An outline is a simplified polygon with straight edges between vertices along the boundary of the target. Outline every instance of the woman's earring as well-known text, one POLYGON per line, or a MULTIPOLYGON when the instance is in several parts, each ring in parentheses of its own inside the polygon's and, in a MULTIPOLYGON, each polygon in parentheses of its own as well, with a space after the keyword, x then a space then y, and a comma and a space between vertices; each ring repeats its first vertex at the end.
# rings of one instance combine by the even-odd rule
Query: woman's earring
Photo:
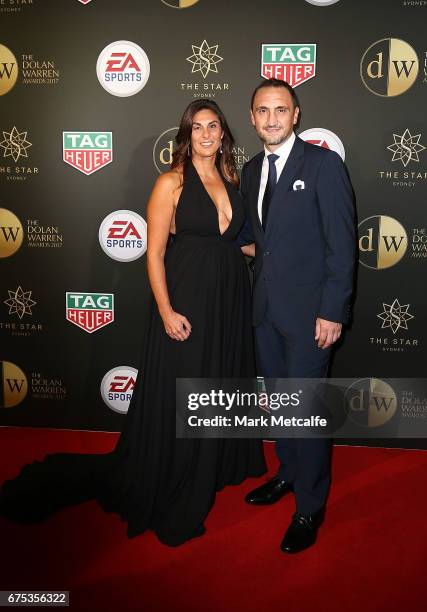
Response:
POLYGON ((190 151, 191 147, 191 143, 190 145, 189 143, 187 151, 187 156, 190 157, 191 155, 190 151))
POLYGON ((221 142, 221 143, 219 151, 221 155, 223 152, 222 143, 222 139, 221 142))

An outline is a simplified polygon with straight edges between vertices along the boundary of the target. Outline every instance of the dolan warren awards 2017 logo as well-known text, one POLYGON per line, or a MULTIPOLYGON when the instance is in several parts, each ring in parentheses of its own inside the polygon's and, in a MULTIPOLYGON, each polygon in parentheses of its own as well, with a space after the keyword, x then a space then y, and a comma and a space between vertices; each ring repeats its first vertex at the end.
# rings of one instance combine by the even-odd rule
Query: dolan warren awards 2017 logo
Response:
POLYGON ((5 258, 11 256, 21 247, 23 240, 23 227, 19 218, 11 211, 0 207, 0 258, 5 258))
POLYGON ((364 52, 360 65, 360 76, 366 88, 375 95, 383 97, 392 97, 400 95, 407 91, 415 82, 419 71, 419 60, 416 51, 404 40, 393 38, 386 38, 375 42, 364 52))
POLYGON ((399 221, 391 217, 384 215, 373 215, 359 222, 358 228, 359 258, 360 263, 368 268, 379 270, 389 268, 397 264, 405 254, 408 246, 408 237, 405 229, 399 221))
POLYGON ((4 45, 0 44, 0 96, 9 92, 14 86, 17 80, 18 72, 18 63, 12 51, 4 45))
POLYGON ((171 8, 179 9, 183 9, 188 8, 196 4, 199 0, 161 0, 162 3, 167 6, 171 8))
POLYGON ((114 321, 114 295, 109 293, 66 292, 66 319, 70 322, 89 333, 96 331, 114 321))
POLYGON ((72 166, 84 174, 89 175, 93 173, 112 162, 112 132, 83 132, 63 132, 63 161, 72 166))
POLYGON ((261 71, 261 76, 266 79, 274 78, 288 82, 292 87, 296 87, 312 78, 316 75, 316 44, 284 44, 262 44, 261 71))
POLYGON ((16 406, 24 400, 28 391, 28 383, 26 375, 18 365, 8 361, 0 361, 0 382, 3 392, 0 396, 0 408, 10 408, 16 406))

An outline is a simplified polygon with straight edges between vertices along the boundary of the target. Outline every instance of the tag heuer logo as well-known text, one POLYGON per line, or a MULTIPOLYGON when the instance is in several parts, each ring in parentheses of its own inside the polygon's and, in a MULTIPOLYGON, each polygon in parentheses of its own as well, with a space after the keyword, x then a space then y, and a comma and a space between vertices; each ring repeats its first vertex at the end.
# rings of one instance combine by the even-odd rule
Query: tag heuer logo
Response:
POLYGON ((112 162, 112 132, 63 132, 63 161, 87 175, 91 174, 103 167, 112 162))
POLYGON ((316 44, 262 44, 261 72, 261 76, 267 79, 274 78, 288 82, 293 88, 314 77, 316 73, 316 44))
POLYGON ((98 330, 114 321, 114 294, 104 293, 66 292, 66 318, 68 321, 90 333, 98 330))

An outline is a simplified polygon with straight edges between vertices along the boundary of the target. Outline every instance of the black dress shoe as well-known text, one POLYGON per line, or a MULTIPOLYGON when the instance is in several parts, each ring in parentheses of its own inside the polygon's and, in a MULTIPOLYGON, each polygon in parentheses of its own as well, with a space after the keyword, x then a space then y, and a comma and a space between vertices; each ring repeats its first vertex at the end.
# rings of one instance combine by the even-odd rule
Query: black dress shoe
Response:
POLYGON ((272 504, 281 499, 284 495, 293 490, 292 484, 276 476, 264 484, 248 493, 245 498, 245 500, 248 504, 257 505, 267 505, 272 504))
POLYGON ((293 515, 291 523, 286 532, 281 544, 281 550, 286 553, 291 554, 303 551, 314 544, 316 540, 318 530, 323 520, 323 510, 313 515, 303 515, 297 512, 293 515))

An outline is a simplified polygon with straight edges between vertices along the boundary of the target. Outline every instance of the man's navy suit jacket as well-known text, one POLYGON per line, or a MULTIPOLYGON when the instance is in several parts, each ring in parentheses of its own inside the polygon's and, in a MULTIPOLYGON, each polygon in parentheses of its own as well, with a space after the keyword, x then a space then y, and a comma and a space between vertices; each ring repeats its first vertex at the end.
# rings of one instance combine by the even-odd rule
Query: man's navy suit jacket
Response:
POLYGON ((262 321, 268 300, 273 321, 284 332, 313 333, 316 317, 336 322, 346 323, 349 318, 356 250, 355 245, 355 222, 353 192, 342 160, 335 152, 305 142, 297 137, 277 183, 269 209, 265 233, 258 217, 258 197, 264 150, 244 165, 241 178, 241 191, 246 207, 246 222, 238 238, 239 245, 257 243, 254 270, 253 323, 255 327, 262 321), (304 181, 305 189, 294 190, 293 185, 296 180, 304 181))

